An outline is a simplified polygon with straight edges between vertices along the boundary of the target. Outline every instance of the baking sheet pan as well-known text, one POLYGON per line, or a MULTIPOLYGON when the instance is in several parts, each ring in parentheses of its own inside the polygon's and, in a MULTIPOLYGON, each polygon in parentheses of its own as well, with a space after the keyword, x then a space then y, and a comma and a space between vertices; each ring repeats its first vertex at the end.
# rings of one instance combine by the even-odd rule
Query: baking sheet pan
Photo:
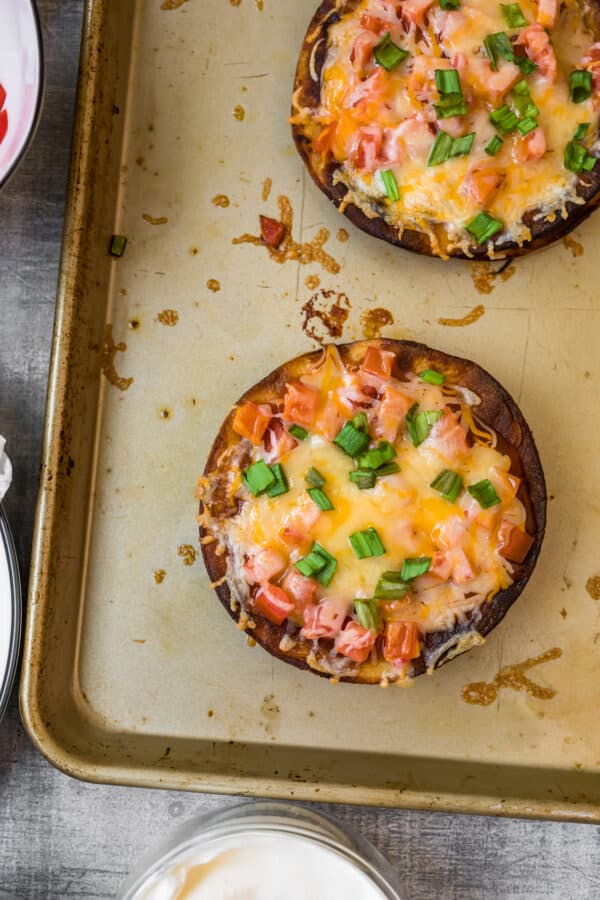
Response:
POLYGON ((292 146, 287 119, 295 59, 315 1, 191 0, 185 2, 94 0, 88 3, 30 591, 21 701, 25 726, 41 751, 61 769, 84 780, 600 822, 600 739, 596 728, 600 654, 596 576, 600 574, 597 546, 600 507, 597 401, 598 365, 598 214, 567 241, 504 269, 425 259, 387 246, 353 229, 310 182, 292 146), (194 485, 217 427, 239 393, 282 361, 315 346, 318 339, 370 337, 384 321, 384 335, 413 338, 477 360, 501 380, 519 402, 534 431, 549 482, 549 527, 540 563, 522 598, 483 646, 408 689, 333 685, 268 657, 234 628, 209 588, 196 548, 194 485), (288 198, 297 242, 319 242, 332 261, 278 264, 260 247, 231 240, 258 231, 258 214, 279 215, 278 197, 288 198), (545 661, 522 671, 541 691, 500 687, 488 707, 463 701, 465 685, 500 682, 499 671, 545 654, 545 661), (116 261, 106 251, 113 232, 129 237, 125 255, 116 261), (471 325, 451 326, 476 308, 471 325))

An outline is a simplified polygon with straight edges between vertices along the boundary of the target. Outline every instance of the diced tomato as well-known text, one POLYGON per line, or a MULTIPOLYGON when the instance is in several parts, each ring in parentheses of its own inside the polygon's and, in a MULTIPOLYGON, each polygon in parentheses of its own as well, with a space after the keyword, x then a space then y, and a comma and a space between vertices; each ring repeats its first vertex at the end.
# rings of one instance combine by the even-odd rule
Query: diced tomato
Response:
POLYGON ((348 109, 353 108, 365 111, 370 103, 374 103, 381 99, 387 87, 389 76, 384 68, 379 67, 364 80, 360 82, 345 98, 344 105, 348 109))
POLYGON ((547 32, 541 24, 536 23, 529 26, 522 31, 514 45, 515 49, 522 48, 530 60, 538 66, 538 74, 554 83, 557 76, 557 63, 555 54, 547 32))
POLYGON ((499 62, 497 71, 492 70, 490 63, 488 59, 470 56, 468 64, 470 78, 477 92, 487 97, 495 104, 500 102, 515 83, 523 77, 520 69, 513 62, 503 61, 499 62))
POLYGON ((285 591, 294 601, 294 615, 303 621, 304 610, 315 602, 315 596, 317 588, 317 583, 314 579, 301 575, 295 567, 291 567, 285 575, 281 582, 281 586, 285 591))
POLYGON ((427 440, 436 447, 437 450, 449 458, 459 457, 465 454, 469 449, 466 439, 466 434, 464 429, 455 415, 449 408, 446 408, 442 417, 434 425, 427 440))
POLYGON ((406 415, 412 404, 412 399, 393 386, 387 385, 383 393, 377 416, 374 422, 374 429, 377 436, 391 442, 395 440, 399 428, 404 421, 406 415))
POLYGON ((284 239, 286 232, 286 226, 281 222, 272 218, 260 215, 260 226, 262 239, 267 245, 273 248, 278 248, 284 239))
POLYGON ((524 137, 517 140, 513 149, 513 157, 516 162, 524 162, 539 159, 546 153, 546 141, 544 133, 542 129, 538 127, 524 137))
POLYGON ((450 578, 451 570, 451 563, 446 554, 440 551, 436 551, 433 556, 428 575, 429 574, 434 575, 446 582, 450 578))
POLYGON ((297 446, 297 442, 289 433, 285 427, 281 419, 277 417, 273 417, 270 421, 263 437, 263 443, 265 450, 265 457, 269 463, 279 459, 286 453, 293 449, 297 446))
POLYGON ((313 146, 317 153, 325 155, 333 150, 335 144, 338 122, 336 121, 324 127, 313 142, 313 146))
POLYGON ((318 430, 326 439, 332 441, 337 435, 343 426, 344 420, 340 414, 336 403, 332 400, 328 400, 318 416, 316 424, 318 430))
POLYGON ((390 351, 383 350, 378 347, 372 345, 368 347, 361 369, 366 372, 384 380, 389 380, 391 376, 393 363, 397 354, 390 351))
POLYGON ((582 66, 588 69, 592 74, 592 86, 594 94, 594 107, 598 107, 600 88, 600 43, 594 43, 584 55, 581 62, 582 66))
POLYGON ((545 28, 553 28, 556 23, 558 8, 558 0, 538 0, 537 22, 545 28))
POLYGON ((360 20, 360 24, 362 28, 380 35, 387 33, 390 29, 390 23, 379 17, 362 13, 360 20))
POLYGON ((370 31, 363 31, 355 38, 350 55, 350 60, 355 70, 359 72, 363 72, 369 63, 373 62, 373 50, 380 40, 379 35, 370 31))
POLYGON ((272 417, 270 409, 268 413, 252 402, 247 401, 236 409, 232 426, 235 433, 246 438, 256 445, 260 444, 266 429, 272 417))
POLYGON ((357 622, 351 621, 344 628, 338 636, 335 647, 336 651, 341 654, 358 663, 362 663, 366 661, 375 643, 377 636, 376 632, 366 629, 357 622))
POLYGON ((374 401, 377 397, 377 389, 373 386, 368 384, 360 377, 360 373, 353 373, 345 372, 343 378, 343 383, 340 387, 336 389, 336 396, 345 410, 349 413, 353 414, 356 409, 366 409, 372 406, 374 401))
POLYGON ((319 398, 319 391, 301 382, 291 382, 286 385, 286 393, 284 399, 284 405, 283 414, 284 418, 293 423, 310 427, 314 423, 316 416, 319 398))
POLYGON ((306 607, 304 613, 304 626, 301 631, 301 635, 309 640, 313 640, 321 638, 333 638, 340 632, 347 614, 347 602, 328 598, 315 605, 306 607))
POLYGON ((8 115, 7 110, 4 109, 0 111, 0 144, 4 139, 8 130, 8 115))
POLYGON ((485 163, 474 167, 468 171, 461 185, 460 191, 471 196, 479 206, 486 206, 499 189, 506 177, 505 173, 498 167, 485 163))
POLYGON ((450 551, 457 547, 463 542, 466 532, 466 523, 464 519, 457 515, 453 515, 444 521, 435 525, 431 533, 432 540, 437 547, 444 551, 450 551))
POLYGON ((382 153, 383 133, 381 125, 377 124, 359 127, 354 137, 350 151, 350 157, 353 164, 356 168, 371 173, 380 167, 382 160, 381 151, 382 153))
POLYGON ((458 548, 453 550, 450 556, 452 571, 452 580, 457 584, 464 584, 473 579, 474 573, 467 557, 462 549, 458 548))
POLYGON ((281 625, 294 610, 294 604, 283 590, 277 586, 267 583, 261 586, 253 601, 253 608, 275 625, 281 625))
POLYGON ((409 661, 420 656, 421 651, 419 639, 419 632, 417 626, 414 622, 388 622, 385 629, 384 658, 391 662, 409 661))
POLYGON ((286 566, 286 558, 279 552, 271 548, 259 549, 257 553, 249 557, 244 566, 243 571, 245 580, 251 583, 261 584, 269 581, 282 573, 286 566))
POLYGON ((495 488, 497 493, 503 501, 512 501, 516 496, 520 487, 521 479, 515 475, 511 473, 493 466, 490 470, 490 478, 495 488))
POLYGON ((289 514, 285 518, 280 534, 283 541, 291 546, 300 547, 308 543, 311 539, 311 531, 321 515, 321 509, 304 493, 289 514))
POLYGON ((434 0, 403 0, 401 7, 401 15, 403 21, 407 20, 412 23, 420 27, 424 24, 425 15, 429 9, 433 4, 434 0))
POLYGON ((532 537, 520 527, 508 520, 504 519, 499 530, 499 551, 502 556, 508 560, 522 564, 534 542, 532 537))
POLYGON ((435 136, 435 127, 430 125, 419 113, 406 119, 395 129, 397 133, 402 140, 407 153, 411 160, 419 162, 427 159, 435 136))
POLYGON ((393 166, 399 165, 405 161, 405 155, 404 144, 402 139, 398 132, 398 127, 394 128, 384 128, 383 132, 382 151, 382 158, 386 165, 393 166))

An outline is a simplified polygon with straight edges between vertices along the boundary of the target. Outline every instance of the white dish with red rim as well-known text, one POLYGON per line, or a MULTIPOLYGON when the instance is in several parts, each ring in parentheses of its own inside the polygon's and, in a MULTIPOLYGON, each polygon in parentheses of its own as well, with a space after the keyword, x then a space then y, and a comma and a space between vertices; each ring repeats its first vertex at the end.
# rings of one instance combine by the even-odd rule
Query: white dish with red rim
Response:
POLYGON ((22 157, 36 126, 42 96, 42 49, 41 36, 37 14, 34 4, 31 0, 0 0, 0 187, 4 183, 22 157))

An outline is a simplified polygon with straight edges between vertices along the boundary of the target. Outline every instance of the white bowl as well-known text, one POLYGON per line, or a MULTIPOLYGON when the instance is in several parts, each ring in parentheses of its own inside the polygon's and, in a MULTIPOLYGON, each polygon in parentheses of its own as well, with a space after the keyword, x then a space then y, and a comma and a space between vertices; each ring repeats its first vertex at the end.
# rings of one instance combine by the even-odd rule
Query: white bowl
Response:
MULTIPOLYGON (((0 143, 0 188, 12 172, 21 158, 35 130, 41 104, 42 90, 42 43, 38 17, 33 0, 0 0, 0 84, 6 93, 5 101, 0 106, 0 136, 7 125, 6 133, 0 143)), ((0 101, 4 95, 0 89, 0 101)))
POLYGON ((21 622, 21 594, 19 572, 14 545, 6 517, 0 504, 0 720, 4 712, 10 694, 16 670, 20 644, 21 622))

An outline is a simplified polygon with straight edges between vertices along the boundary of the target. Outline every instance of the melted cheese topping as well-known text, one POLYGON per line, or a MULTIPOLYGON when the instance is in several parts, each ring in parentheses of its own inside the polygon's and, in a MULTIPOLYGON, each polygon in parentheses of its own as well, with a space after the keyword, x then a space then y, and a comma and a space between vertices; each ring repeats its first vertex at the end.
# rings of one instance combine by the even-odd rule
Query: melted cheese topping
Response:
MULTIPOLYGON (((416 624, 420 636, 474 621, 482 604, 511 584, 512 565, 501 555, 500 527, 507 521, 525 530, 526 512, 510 479, 511 459, 495 447, 495 435, 486 426, 476 425, 477 396, 457 385, 432 386, 410 372, 401 380, 383 380, 361 370, 346 371, 335 348, 330 347, 317 367, 301 381, 319 392, 318 411, 309 437, 293 446, 262 444, 252 448, 252 461, 280 462, 285 472, 290 490, 276 497, 252 496, 237 473, 232 474, 232 493, 243 501, 239 513, 209 526, 228 554, 230 584, 248 615, 255 615, 254 598, 265 582, 245 566, 267 549, 284 563, 268 580, 286 589, 286 578, 316 541, 337 560, 337 569, 329 585, 312 583, 316 590, 312 602, 344 613, 326 648, 315 638, 315 665, 322 668, 324 659, 330 671, 356 669, 355 663, 338 655, 337 641, 344 620, 355 619, 353 600, 371 598, 384 571, 401 571, 403 560, 424 557, 431 559, 432 571, 413 580, 408 593, 400 601, 379 601, 378 609, 383 619, 416 624), (330 417, 333 402, 337 423, 333 435, 353 416, 349 408, 360 396, 371 436, 380 432, 387 388, 402 392, 409 404, 443 415, 422 443, 415 447, 402 414, 390 435, 399 472, 378 479, 373 489, 361 490, 349 478, 357 463, 332 442, 330 417), (374 527, 385 548, 385 554, 358 560, 348 536, 374 527), (335 509, 320 512, 307 494, 306 472, 313 466, 325 479, 324 491, 335 509), (447 500, 430 484, 446 468, 460 475, 465 486, 454 503, 447 500), (495 486, 500 502, 486 510, 465 489, 487 479, 495 486), (290 543, 286 528, 292 520, 301 540, 290 543), (448 422, 456 430, 448 435, 448 422)), ((306 620, 301 606, 289 614, 284 650, 292 647, 298 634, 306 620)), ((270 410, 280 424, 291 425, 279 408, 270 410)))
MULTIPOLYGON (((551 30, 550 70, 535 48, 529 52, 539 68, 526 78, 532 99, 539 110, 537 130, 523 138, 517 131, 505 136, 501 150, 492 159, 484 150, 496 131, 489 118, 490 110, 513 102, 510 88, 524 77, 512 62, 500 60, 497 72, 491 71, 483 43, 487 35, 503 31, 514 40, 527 28, 509 29, 498 0, 462 0, 458 11, 445 11, 426 0, 364 0, 329 29, 327 57, 322 72, 321 106, 308 128, 316 138, 329 126, 333 135, 325 145, 341 166, 336 177, 350 188, 349 198, 372 216, 376 214, 369 204, 375 200, 389 222, 400 228, 443 225, 447 233, 439 252, 453 246, 467 247, 471 240, 463 227, 483 210, 503 222, 504 232, 496 238, 497 245, 512 240, 522 243, 531 237, 522 217, 526 211, 538 207, 542 216, 565 215, 566 201, 579 202, 575 190, 577 176, 563 167, 563 151, 581 122, 597 123, 593 98, 575 105, 569 98, 569 72, 586 67, 582 59, 595 38, 584 22, 584 4, 571 0, 561 3, 556 23, 551 30), (465 116, 437 120, 434 104, 440 101, 434 78, 435 69, 457 69, 469 112, 465 116), (446 130, 454 137, 475 132, 471 153, 428 168, 427 160, 438 129, 446 130), (375 63, 371 49, 386 31, 410 56, 389 72, 375 63), (391 169, 400 188, 400 201, 388 201, 380 172, 391 169), (478 171, 497 173, 500 186, 486 197, 478 171), (553 59, 557 66, 556 78, 552 77, 553 59)), ((535 0, 522 0, 520 7, 529 24, 544 16, 535 0)))

